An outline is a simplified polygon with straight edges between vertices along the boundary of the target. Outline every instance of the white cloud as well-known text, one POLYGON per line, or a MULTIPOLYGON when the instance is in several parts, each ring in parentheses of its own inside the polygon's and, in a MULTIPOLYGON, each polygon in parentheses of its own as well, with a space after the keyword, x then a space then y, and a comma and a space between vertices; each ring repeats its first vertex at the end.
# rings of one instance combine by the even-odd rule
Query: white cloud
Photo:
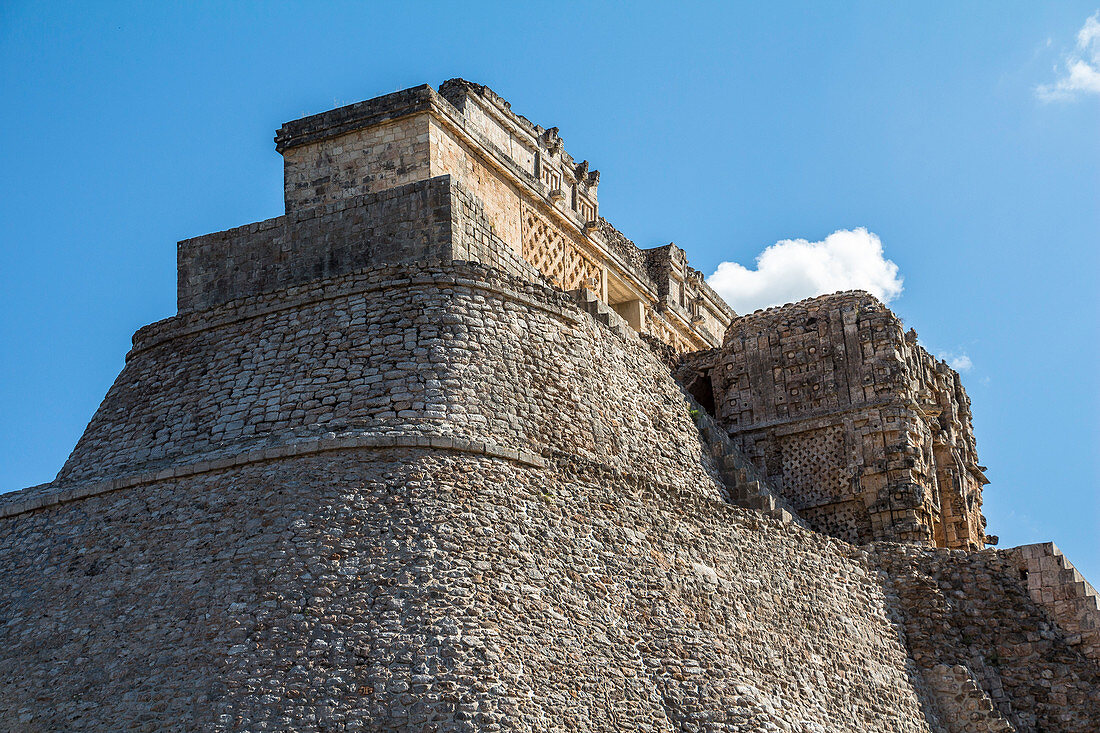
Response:
POLYGON ((962 373, 970 371, 973 367, 973 363, 970 357, 966 353, 960 352, 947 352, 938 354, 938 358, 946 362, 953 369, 958 372, 962 373))
MULTIPOLYGON (((1064 59, 1060 77, 1052 84, 1047 84, 1036 87, 1036 94, 1042 101, 1071 100, 1079 94, 1100 94, 1100 10, 1088 18, 1082 28, 1078 31, 1076 45, 1073 51, 1064 59)), ((1056 73, 1060 69, 1055 67, 1056 73)))
POLYGON ((780 241, 766 248, 755 260, 756 270, 751 270, 735 262, 722 262, 706 281, 739 313, 748 313, 759 309, 843 290, 862 289, 870 292, 887 304, 901 294, 904 285, 896 264, 885 258, 881 241, 878 236, 861 227, 853 230, 838 230, 821 241, 812 242, 802 239, 780 241))

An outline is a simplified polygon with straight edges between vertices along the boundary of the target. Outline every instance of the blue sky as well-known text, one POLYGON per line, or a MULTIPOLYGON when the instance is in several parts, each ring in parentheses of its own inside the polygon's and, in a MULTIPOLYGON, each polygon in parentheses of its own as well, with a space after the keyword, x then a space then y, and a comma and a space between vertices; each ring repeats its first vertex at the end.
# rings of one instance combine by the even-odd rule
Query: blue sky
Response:
POLYGON ((281 163, 271 139, 281 122, 409 86, 460 76, 489 84, 522 114, 545 126, 559 126, 569 151, 601 170, 600 211, 643 247, 676 241, 708 275, 724 260, 750 269, 764 248, 786 240, 824 241, 832 232, 867 229, 905 287, 891 305, 931 351, 973 363, 963 377, 973 403, 980 456, 993 482, 985 491, 989 530, 1009 545, 1054 539, 1094 582, 1100 581, 1100 383, 1098 375, 1100 239, 1100 93, 1089 86, 1090 51, 1077 37, 1100 4, 1083 2, 896 3, 612 4, 218 3, 4 3, 0 8, 0 162, 0 491, 52 480, 123 363, 134 329, 174 313, 176 240, 281 214, 281 163))

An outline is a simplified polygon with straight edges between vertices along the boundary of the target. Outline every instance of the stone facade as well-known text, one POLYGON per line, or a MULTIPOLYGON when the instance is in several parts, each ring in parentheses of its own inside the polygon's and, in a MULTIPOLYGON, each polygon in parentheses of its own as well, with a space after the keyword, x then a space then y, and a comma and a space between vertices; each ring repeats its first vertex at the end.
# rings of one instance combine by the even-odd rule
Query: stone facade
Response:
POLYGON ((596 211, 597 174, 567 155, 556 130, 531 125, 487 88, 454 79, 436 90, 420 87, 284 125, 276 139, 287 165, 285 216, 179 243, 179 314, 138 330, 121 372, 54 482, 0 496, 0 727, 12 731, 145 730, 216 731, 891 731, 1095 731, 1100 720, 1100 666, 1095 653, 1095 593, 1051 545, 987 551, 968 402, 955 374, 929 357, 889 312, 866 294, 841 294, 736 319, 674 245, 641 251, 596 211))
POLYGON ((720 422, 806 520, 817 529, 852 542, 879 540, 909 541, 941 547, 978 549, 997 541, 985 535, 980 496, 986 480, 976 455, 969 401, 956 372, 924 350, 896 316, 868 293, 852 292, 824 296, 735 318, 720 349, 686 355, 679 375, 694 392, 705 397, 720 422))
POLYGON ((232 302, 198 313, 182 314, 139 330, 125 366, 58 476, 68 485, 151 471, 186 460, 216 458, 328 433, 456 436, 538 453, 568 444, 572 453, 625 470, 655 470, 661 463, 677 474, 690 469, 692 485, 716 499, 720 496, 708 458, 678 386, 634 334, 616 335, 583 315, 567 295, 471 262, 432 265, 384 266, 232 302))

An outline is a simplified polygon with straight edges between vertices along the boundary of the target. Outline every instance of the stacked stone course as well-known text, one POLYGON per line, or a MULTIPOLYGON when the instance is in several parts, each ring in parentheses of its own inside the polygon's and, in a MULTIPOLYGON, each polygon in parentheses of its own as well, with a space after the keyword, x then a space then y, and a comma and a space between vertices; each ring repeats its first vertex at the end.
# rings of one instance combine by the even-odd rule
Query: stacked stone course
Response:
POLYGON ((1067 632, 1067 643, 1076 647, 1087 657, 1100 663, 1100 595, 1052 542, 1014 547, 1006 553, 1014 561, 1033 601, 1048 612, 1060 628, 1067 632))
POLYGON ((1083 652, 1050 614, 1030 597, 1026 582, 1020 579, 1012 552, 995 551, 967 552, 878 544, 873 549, 874 563, 881 568, 887 593, 894 601, 910 654, 933 689, 951 688, 936 678, 948 673, 959 683, 955 692, 937 695, 939 709, 957 730, 975 730, 979 720, 995 731, 998 718, 1009 722, 1014 731, 1093 731, 1100 716, 1100 667, 1083 652), (983 697, 992 704, 994 710, 984 710, 983 697))
POLYGON ((981 487, 966 396, 956 374, 931 358, 888 310, 866 294, 846 293, 736 318, 673 245, 642 251, 597 213, 598 172, 567 154, 557 130, 532 124, 486 87, 455 79, 436 90, 422 86, 283 125, 275 140, 286 163, 285 216, 179 243, 179 314, 138 330, 122 371, 55 480, 0 498, 0 730, 362 731, 888 731, 1095 731, 1100 718, 1095 593, 1051 544, 986 552, 981 487))
POLYGON ((457 437, 541 453, 556 445, 618 467, 667 466, 671 472, 691 466, 699 489, 718 497, 717 471, 696 434, 687 403, 667 371, 649 353, 581 316, 569 296, 477 264, 441 263, 434 266, 389 266, 324 280, 320 284, 241 299, 200 314, 184 314, 139 331, 125 367, 58 476, 66 484, 149 471, 185 458, 215 458, 333 432, 362 435, 408 433, 457 437))
POLYGON ((701 495, 689 481, 668 485, 563 456, 544 471, 505 459, 468 457, 437 450, 381 450, 273 461, 154 484, 31 513, 3 524, 0 603, 12 620, 1 662, 0 714, 18 730, 123 727, 151 709, 150 720, 189 730, 367 729, 376 730, 679 730, 694 720, 711 729, 753 731, 773 725, 812 731, 819 721, 842 721, 853 730, 925 731, 920 705, 880 589, 861 557, 841 542, 762 518, 701 495), (103 603, 89 605, 68 590, 73 584, 100 589, 103 603), (32 559, 39 556, 57 570, 43 578, 32 559), (47 604, 50 623, 30 616, 47 604), (94 690, 84 687, 99 672, 107 675, 94 690))

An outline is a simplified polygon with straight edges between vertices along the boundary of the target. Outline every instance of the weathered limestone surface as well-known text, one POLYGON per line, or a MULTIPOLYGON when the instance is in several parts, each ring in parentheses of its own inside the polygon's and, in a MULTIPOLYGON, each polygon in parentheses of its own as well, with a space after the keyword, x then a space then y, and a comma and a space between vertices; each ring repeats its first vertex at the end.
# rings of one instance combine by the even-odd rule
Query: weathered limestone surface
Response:
POLYGON ((479 265, 450 263, 431 266, 381 267, 267 295, 241 299, 215 309, 170 318, 138 331, 125 367, 58 476, 61 483, 74 483, 151 470, 184 460, 227 455, 329 432, 385 433, 415 431, 427 435, 453 435, 540 453, 561 449, 626 470, 651 472, 659 481, 688 470, 699 491, 720 497, 716 470, 694 426, 684 394, 666 369, 633 334, 624 339, 583 315, 568 295, 479 265))
POLYGON ((430 178, 428 109, 434 92, 426 84, 328 113, 324 131, 300 124, 292 133, 289 129, 296 123, 287 123, 276 135, 277 148, 284 158, 284 197, 288 213, 331 204, 430 178))
POLYGON ((927 731, 918 690, 880 587, 862 552, 838 541, 705 498, 691 482, 669 485, 562 455, 545 471, 508 461, 425 450, 380 451, 277 461, 130 489, 15 517, 0 522, 0 614, 7 620, 0 652, 0 726, 12 731, 149 728, 199 730, 689 730, 836 730, 927 731))
MULTIPOLYGON (((128 367, 179 358, 182 339, 198 339, 204 369, 173 385, 156 385, 154 370, 123 375, 101 413, 130 416, 122 433, 153 422, 184 384, 216 384, 223 368, 241 384, 203 409, 270 403, 248 384, 276 370, 281 385, 312 384, 281 364, 306 353, 316 369, 340 369, 425 358, 398 378, 369 381, 381 411, 359 423, 344 414, 274 421, 261 444, 246 430, 218 434, 227 455, 303 439, 299 425, 344 436, 450 435, 450 440, 415 449, 384 446, 293 456, 272 452, 268 460, 125 488, 7 517, 0 522, 0 618, 5 619, 0 672, 0 721, 13 730, 148 728, 191 730, 495 730, 951 730, 962 720, 1010 720, 1017 730, 1089 730, 1097 671, 1034 606, 1009 556, 963 553, 933 555, 886 544, 869 554, 842 541, 725 504, 683 396, 650 348, 580 315, 566 295, 473 265, 385 267, 284 293, 277 302, 261 295, 204 315, 183 315, 138 333, 128 367), (571 397, 530 411, 557 414, 554 437, 541 436, 543 469, 521 454, 477 457, 447 445, 472 445, 480 420, 440 420, 426 419, 433 372, 450 361, 479 389, 461 393, 474 414, 507 416, 490 432, 522 444, 525 426, 507 405, 552 387, 571 397), (566 347, 598 358, 561 366, 553 382, 523 383, 501 392, 492 375, 521 376, 522 353, 540 354, 539 370, 551 368, 566 347), (401 420, 396 388, 423 381, 425 404, 401 420), (598 439, 598 425, 627 420, 633 443, 598 439), (265 357, 243 362, 218 358, 223 347, 238 359, 272 340, 265 357), (151 391, 109 407, 148 378, 151 391), (378 354, 357 352, 385 339, 398 335, 378 354), (356 357, 329 365, 326 350, 356 357), (983 695, 1007 710, 986 710, 983 695)), ((152 466, 140 450, 127 457, 123 439, 116 465, 109 452, 75 453, 69 467, 112 465, 116 473, 152 466)), ((164 452, 160 463, 191 462, 202 452, 180 435, 181 453, 164 452)), ((135 451, 150 438, 135 434, 135 451)))
POLYGON ((917 345, 915 332, 905 332, 900 320, 869 293, 849 292, 820 297, 739 317, 732 322, 721 349, 685 355, 679 376, 694 392, 707 395, 720 421, 805 519, 818 529, 853 542, 899 540, 980 550, 986 543, 980 491, 986 480, 977 460, 968 399, 956 372, 917 345))
POLYGON ((124 368, 54 482, 0 496, 0 730, 399 731, 1095 731, 1100 723, 1100 667, 1095 652, 1095 593, 1051 544, 986 552, 981 487, 966 395, 956 374, 930 357, 887 309, 865 293, 843 293, 734 319, 719 350, 717 335, 734 317, 674 245, 641 251, 597 212, 598 173, 567 155, 556 129, 531 124, 485 87, 454 79, 440 88, 420 87, 286 124, 276 138, 286 161, 286 216, 179 243, 179 315, 138 330, 124 368))
POLYGON ((178 309, 180 313, 209 309, 230 302, 360 270, 373 265, 440 260, 476 261, 530 280, 539 278, 538 272, 501 241, 486 217, 483 203, 447 174, 374 193, 344 199, 324 207, 308 209, 250 225, 182 241, 178 246, 178 309))
POLYGON ((1003 730, 997 719, 1008 721, 1016 731, 1095 731, 1100 714, 1100 666, 1082 652, 1076 641, 1029 595, 1026 580, 1021 579, 1011 551, 968 552, 879 544, 870 549, 890 598, 896 605, 910 653, 932 688, 945 688, 940 678, 948 669, 960 686, 958 694, 937 695, 944 718, 959 730, 980 730, 979 721, 989 726, 987 730, 1003 730))
MULTIPOLYGON (((283 155, 287 218, 318 209, 328 211, 385 191, 445 175, 479 201, 485 223, 504 251, 528 263, 552 284, 565 290, 588 287, 618 311, 637 314, 628 320, 635 331, 653 336, 681 352, 717 345, 734 314, 674 244, 642 251, 599 215, 597 192, 600 176, 586 161, 577 162, 566 150, 557 128, 544 128, 513 112, 509 104, 486 86, 452 78, 436 90, 424 85, 287 123, 276 134, 277 149, 283 155)), ((230 249, 235 259, 245 260, 236 279, 250 281, 251 240, 234 240, 230 249)), ((487 250, 472 251, 469 258, 497 266, 493 259, 480 259, 487 250)), ((181 270, 203 272, 206 262, 186 266, 181 256, 181 270)), ((446 260, 453 255, 441 248, 433 258, 446 260)), ((227 298, 247 295, 229 288, 227 298)), ((282 239, 282 251, 295 253, 282 239)), ((207 299, 206 307, 222 301, 207 299)))
POLYGON ((1100 662, 1100 594, 1082 575, 1052 542, 1015 547, 1004 552, 1014 561, 1021 578, 1025 582, 1032 600, 1046 611, 1058 626, 1067 633, 1067 642, 1075 646, 1085 655, 1095 661, 1100 662))

